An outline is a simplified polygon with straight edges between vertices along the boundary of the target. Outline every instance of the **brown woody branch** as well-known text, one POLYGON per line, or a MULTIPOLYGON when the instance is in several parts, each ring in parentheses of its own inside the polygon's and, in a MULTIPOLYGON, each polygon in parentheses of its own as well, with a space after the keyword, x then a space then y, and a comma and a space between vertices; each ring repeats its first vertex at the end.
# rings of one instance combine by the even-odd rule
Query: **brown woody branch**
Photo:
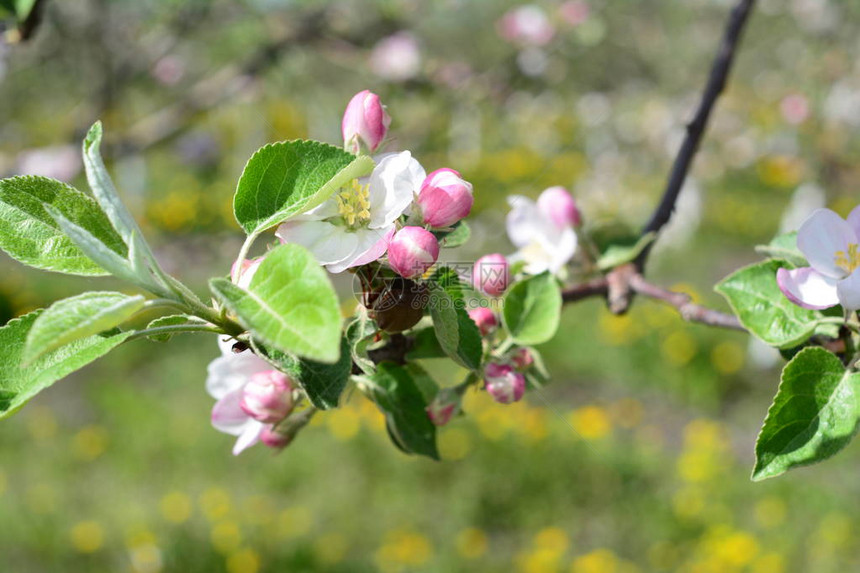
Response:
MULTIPOLYGON (((740 0, 730 14, 721 43, 712 65, 709 77, 696 112, 693 118, 686 127, 686 134, 669 174, 668 180, 662 197, 648 222, 641 232, 643 236, 652 232, 658 232, 669 222, 679 195, 705 132, 713 107, 725 88, 727 80, 742 33, 755 0, 740 0)), ((642 271, 653 246, 652 241, 635 260, 636 267, 642 271)))

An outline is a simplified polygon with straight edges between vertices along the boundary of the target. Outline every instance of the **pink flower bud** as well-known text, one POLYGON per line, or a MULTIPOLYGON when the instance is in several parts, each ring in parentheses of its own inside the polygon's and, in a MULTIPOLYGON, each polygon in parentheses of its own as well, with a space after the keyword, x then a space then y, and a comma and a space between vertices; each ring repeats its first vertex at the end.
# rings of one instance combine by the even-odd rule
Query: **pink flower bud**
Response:
POLYGON ((500 296, 507 288, 510 281, 510 275, 508 261, 503 255, 497 253, 484 256, 477 260, 473 268, 473 272, 472 279, 474 287, 484 293, 491 296, 500 296))
POLYGON ((527 370, 534 362, 533 356, 528 348, 520 347, 511 356, 511 361, 516 369, 522 371, 527 370))
POLYGON ((254 275, 263 261, 265 257, 259 257, 249 260, 243 260, 238 270, 235 261, 231 269, 231 276, 236 284, 244 289, 248 289, 254 275))
POLYGON ((291 385, 288 376, 276 370, 268 370, 253 374, 243 389, 239 405, 247 415, 261 422, 268 423, 275 423, 280 421, 288 415, 292 408, 291 385))
POLYGON ((494 400, 500 403, 506 404, 518 401, 522 398, 525 390, 525 379, 523 375, 514 371, 511 366, 502 364, 491 363, 486 366, 484 373, 485 388, 494 400))
POLYGON ((367 89, 356 94, 350 101, 345 111, 342 122, 342 133, 346 147, 354 153, 359 153, 361 143, 367 146, 370 152, 374 152, 384 140, 391 120, 378 96, 367 89))
POLYGON ((482 336, 486 336, 498 326, 498 320, 494 312, 490 309, 486 307, 479 307, 468 311, 469 317, 475 322, 482 336))
POLYGON ((389 264, 394 271, 405 278, 412 278, 420 276, 436 262, 439 254, 439 245, 437 239, 432 233, 421 227, 408 226, 403 228, 394 235, 388 247, 388 256, 389 264))
POLYGON ((450 388, 446 388, 439 391, 434 399, 426 409, 428 416, 433 424, 437 426, 442 426, 447 424, 460 409, 460 395, 454 390, 450 388))
POLYGON ((285 448, 292 440, 295 434, 287 434, 279 432, 274 426, 268 426, 262 430, 259 437, 261 442, 268 447, 279 450, 285 448))
POLYGON ((449 227, 469 214, 473 204, 472 185, 461 178, 457 171, 446 168, 442 168, 430 173, 425 179, 422 185, 416 202, 421 208, 424 223, 436 228, 449 227))
POLYGON ((575 228, 580 226, 582 222, 582 217, 575 201, 567 190, 559 185, 545 189, 538 198, 537 203, 538 207, 544 216, 548 218, 560 229, 570 226, 575 228))

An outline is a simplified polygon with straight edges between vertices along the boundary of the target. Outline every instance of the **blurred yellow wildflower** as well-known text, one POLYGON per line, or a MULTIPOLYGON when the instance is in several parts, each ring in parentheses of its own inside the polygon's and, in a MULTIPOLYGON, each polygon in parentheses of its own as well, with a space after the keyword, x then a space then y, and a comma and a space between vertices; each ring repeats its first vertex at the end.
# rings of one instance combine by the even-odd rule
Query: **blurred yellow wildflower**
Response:
POLYGON ((257 573, 260 566, 260 558, 257 552, 252 549, 247 548, 237 550, 229 555, 226 561, 226 566, 228 573, 257 573))
POLYGON ((597 440, 603 438, 609 434, 612 430, 611 421, 606 411, 600 407, 595 405, 591 405, 577 409, 570 413, 569 420, 575 431, 579 436, 587 440, 597 440))
POLYGON ((719 373, 727 375, 737 373, 743 367, 745 359, 745 350, 741 345, 735 342, 726 341, 719 344, 714 347, 711 353, 711 361, 713 366, 719 373))
POLYGON ((232 521, 222 521, 213 525, 210 534, 210 540, 215 550, 221 553, 228 553, 237 549, 241 544, 242 538, 242 534, 238 524, 232 521))
POLYGON ((178 524, 186 521, 190 517, 192 509, 192 502, 189 496, 181 492, 175 491, 164 495, 159 504, 159 508, 162 515, 167 521, 178 524))
POLYGON ((132 566, 131 568, 134 573, 157 573, 163 569, 163 560, 161 551, 155 544, 141 544, 130 549, 129 556, 132 566))
POLYGON ((570 543, 567 533, 562 529, 558 527, 546 527, 537 532, 534 537, 533 543, 536 548, 561 556, 568 550, 570 543))
POLYGON ((102 527, 98 522, 91 520, 77 522, 70 530, 70 536, 73 547, 80 553, 93 553, 97 551, 102 547, 104 540, 104 531, 102 527))
POLYGON ((208 520, 215 521, 224 517, 231 511, 231 502, 229 493, 221 488, 215 487, 210 487, 201 494, 198 501, 202 511, 208 520))
POLYGON ((661 351, 666 360, 672 364, 679 366, 687 365, 695 356, 697 352, 697 343, 694 337, 686 330, 679 329, 666 336, 661 343, 661 351))
POLYGON ((107 447, 108 441, 108 432, 101 426, 91 425, 83 428, 74 435, 73 440, 73 454, 79 459, 85 461, 91 461, 103 454, 107 447))
POLYGON ((780 554, 771 552, 763 555, 755 560, 752 564, 750 569, 751 573, 784 573, 785 569, 785 558, 780 554))
POLYGON ((764 528, 774 528, 780 526, 785 520, 787 509, 785 502, 780 498, 773 496, 769 496, 760 500, 755 504, 754 513, 757 522, 764 528))
POLYGON ((456 540, 456 547, 460 556, 466 559, 473 559, 478 558, 485 554, 488 548, 489 541, 487 536, 482 530, 472 527, 461 530, 458 534, 456 540))
POLYGON ((392 570, 398 570, 403 566, 419 566, 424 564, 431 558, 433 550, 429 540, 421 534, 409 531, 395 530, 386 534, 383 544, 375 554, 375 561, 380 568, 387 571, 392 570))
POLYGON ((610 551, 606 549, 598 549, 576 558, 571 565, 571 573, 618 573, 619 559, 610 551))

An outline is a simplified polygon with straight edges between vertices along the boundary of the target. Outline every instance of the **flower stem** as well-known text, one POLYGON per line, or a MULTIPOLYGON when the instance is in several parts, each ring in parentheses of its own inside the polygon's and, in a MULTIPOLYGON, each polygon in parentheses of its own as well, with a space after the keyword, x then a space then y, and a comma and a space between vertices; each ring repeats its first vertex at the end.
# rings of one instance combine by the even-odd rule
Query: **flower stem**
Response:
POLYGON ((210 324, 182 324, 180 325, 169 325, 150 328, 134 332, 124 341, 127 342, 153 335, 197 332, 209 332, 219 334, 225 334, 224 329, 210 324))

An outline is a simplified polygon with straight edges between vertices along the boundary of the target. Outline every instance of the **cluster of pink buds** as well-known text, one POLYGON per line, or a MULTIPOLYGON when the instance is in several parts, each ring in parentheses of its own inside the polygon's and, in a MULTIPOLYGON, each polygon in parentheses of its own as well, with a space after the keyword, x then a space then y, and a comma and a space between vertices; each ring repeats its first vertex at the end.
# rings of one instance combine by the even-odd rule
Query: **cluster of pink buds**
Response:
POLYGON ((490 395, 495 401, 503 404, 507 404, 519 401, 523 397, 526 385, 524 376, 522 373, 515 371, 513 367, 507 364, 502 364, 491 362, 484 368, 484 378, 485 388, 490 395))

